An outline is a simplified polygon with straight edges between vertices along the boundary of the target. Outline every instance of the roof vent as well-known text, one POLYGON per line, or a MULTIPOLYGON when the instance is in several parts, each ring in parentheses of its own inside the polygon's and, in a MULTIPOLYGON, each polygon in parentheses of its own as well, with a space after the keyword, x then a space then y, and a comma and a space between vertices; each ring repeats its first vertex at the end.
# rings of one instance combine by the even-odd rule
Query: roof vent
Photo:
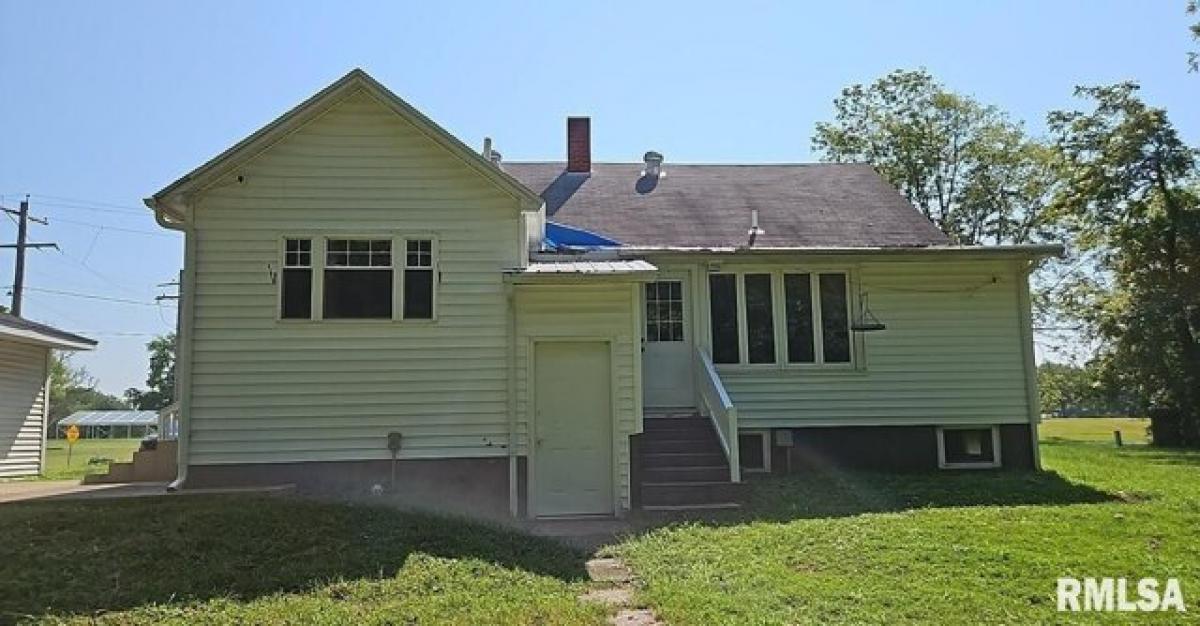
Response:
POLYGON ((498 168, 500 168, 502 157, 501 153, 493 148, 493 140, 489 137, 485 137, 482 152, 482 156, 498 168))
POLYGON ((659 178, 663 176, 662 165, 664 158, 661 153, 654 151, 649 151, 644 154, 645 167, 643 171, 643 176, 655 178, 659 178))

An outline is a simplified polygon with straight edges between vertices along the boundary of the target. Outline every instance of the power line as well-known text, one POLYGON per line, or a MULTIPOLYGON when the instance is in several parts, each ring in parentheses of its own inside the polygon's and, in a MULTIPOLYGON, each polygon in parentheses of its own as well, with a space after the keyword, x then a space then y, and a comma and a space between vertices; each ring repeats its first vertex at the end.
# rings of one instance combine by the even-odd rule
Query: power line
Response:
POLYGON ((142 206, 108 202, 99 200, 75 198, 45 194, 29 194, 32 196, 41 199, 49 200, 49 202, 42 202, 40 203, 55 206, 77 205, 82 208, 103 208, 116 211, 122 211, 134 214, 144 215, 149 213, 149 209, 142 206))
POLYGON ((29 290, 43 293, 96 300, 110 302, 160 308, 161 303, 143 301, 93 294, 33 287, 25 287, 29 290))
POLYGON ((165 232, 128 228, 75 220, 54 216, 55 223, 63 223, 94 228, 95 229, 147 235, 159 237, 173 237, 173 235, 165 232))

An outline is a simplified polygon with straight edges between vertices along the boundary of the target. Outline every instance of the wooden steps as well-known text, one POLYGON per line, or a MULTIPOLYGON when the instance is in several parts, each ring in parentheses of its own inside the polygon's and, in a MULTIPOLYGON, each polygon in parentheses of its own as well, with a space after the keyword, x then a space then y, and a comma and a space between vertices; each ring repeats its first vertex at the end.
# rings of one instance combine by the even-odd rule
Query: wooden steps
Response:
POLYGON ((664 416, 655 416, 647 414, 644 423, 644 432, 639 446, 641 509, 648 511, 681 511, 738 508, 745 485, 730 482, 728 461, 710 421, 695 414, 664 416))

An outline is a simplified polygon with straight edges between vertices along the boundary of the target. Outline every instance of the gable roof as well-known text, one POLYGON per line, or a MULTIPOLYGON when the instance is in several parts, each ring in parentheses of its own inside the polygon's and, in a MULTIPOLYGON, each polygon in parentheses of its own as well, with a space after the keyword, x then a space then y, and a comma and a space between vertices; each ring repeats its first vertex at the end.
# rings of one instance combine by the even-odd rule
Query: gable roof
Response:
POLYGON ((60 330, 55 328, 6 313, 0 313, 0 338, 23 343, 31 343, 53 348, 72 350, 89 350, 98 345, 96 341, 82 336, 60 330))
POLYGON ((396 95, 360 68, 355 68, 330 85, 215 157, 176 180, 145 200, 147 206, 180 215, 182 211, 177 202, 179 196, 201 189, 247 160, 256 156, 296 129, 314 119, 329 108, 346 97, 360 90, 365 90, 398 115, 413 125, 430 139, 462 160, 466 165, 520 201, 523 210, 538 210, 542 200, 532 191, 495 166, 488 160, 396 95))
POLYGON ((504 163, 505 171, 545 198, 547 219, 617 240, 623 245, 639 247, 742 247, 748 244, 752 210, 757 210, 763 234, 755 238, 754 247, 917 247, 949 245, 948 238, 867 164, 706 165, 664 164, 664 176, 656 180, 642 177, 642 163, 593 163, 591 174, 566 173, 564 162, 504 163))

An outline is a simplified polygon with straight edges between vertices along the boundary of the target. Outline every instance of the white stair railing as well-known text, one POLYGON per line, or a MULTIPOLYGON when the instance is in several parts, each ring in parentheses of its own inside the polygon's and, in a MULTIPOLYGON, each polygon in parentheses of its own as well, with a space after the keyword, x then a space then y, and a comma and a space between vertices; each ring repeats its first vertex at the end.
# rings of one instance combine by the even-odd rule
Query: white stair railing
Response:
POLYGON ((737 411, 722 383, 710 356, 701 347, 696 348, 696 387, 699 396, 701 412, 709 417, 713 424, 730 466, 730 480, 734 483, 740 482, 740 466, 738 442, 738 418, 737 411))

